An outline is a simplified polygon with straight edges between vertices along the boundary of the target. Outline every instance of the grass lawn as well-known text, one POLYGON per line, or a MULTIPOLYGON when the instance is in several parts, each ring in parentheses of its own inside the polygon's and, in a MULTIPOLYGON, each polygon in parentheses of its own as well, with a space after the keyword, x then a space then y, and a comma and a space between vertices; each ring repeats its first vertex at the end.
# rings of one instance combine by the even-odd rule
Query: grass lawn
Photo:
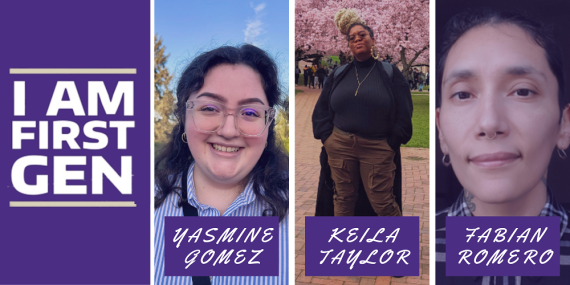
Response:
POLYGON ((413 115, 412 119, 413 127, 413 134, 411 140, 404 147, 410 147, 429 148, 429 96, 421 95, 412 95, 413 105, 413 115))
MULTIPOLYGON (((412 95, 413 105, 413 115, 412 119, 413 129, 413 134, 411 140, 403 147, 410 147, 429 148, 429 100, 430 96, 425 96, 429 93, 423 93, 424 95, 412 95)), ((295 94, 305 92, 302 90, 295 89, 295 94)), ((419 92, 413 92, 414 94, 419 92)))

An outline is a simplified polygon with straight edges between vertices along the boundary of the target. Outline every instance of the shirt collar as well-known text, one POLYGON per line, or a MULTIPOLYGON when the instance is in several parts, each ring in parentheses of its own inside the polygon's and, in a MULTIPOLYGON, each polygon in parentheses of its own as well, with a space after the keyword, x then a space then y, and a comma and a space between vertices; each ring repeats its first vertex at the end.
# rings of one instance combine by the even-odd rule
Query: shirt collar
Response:
MULTIPOLYGON (((549 188, 547 188, 547 200, 539 216, 551 216, 560 217, 560 236, 562 236, 568 226, 568 215, 565 209, 557 201, 549 188)), ((468 207, 467 203, 465 200, 464 190, 462 190, 458 198, 454 204, 449 208, 448 216, 472 216, 472 214, 468 207)))
MULTIPOLYGON (((199 203, 197 199, 193 175, 195 163, 193 161, 189 167, 187 179, 187 199, 189 204, 199 209, 206 210, 204 209, 213 208, 211 206, 199 203)), ((243 191, 240 194, 228 208, 224 214, 224 215, 232 210, 251 203, 257 198, 253 190, 253 181, 254 180, 250 179, 243 191)), ((263 189, 261 189, 261 193, 263 193, 263 189)))

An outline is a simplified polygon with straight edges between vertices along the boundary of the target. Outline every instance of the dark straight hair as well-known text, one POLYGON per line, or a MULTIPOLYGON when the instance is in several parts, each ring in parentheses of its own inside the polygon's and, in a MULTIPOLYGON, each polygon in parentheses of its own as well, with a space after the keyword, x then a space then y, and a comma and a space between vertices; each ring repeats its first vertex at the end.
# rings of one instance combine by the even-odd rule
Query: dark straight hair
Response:
MULTIPOLYGON (((222 64, 229 64, 233 65, 242 64, 250 67, 260 75, 262 85, 270 107, 283 106, 284 102, 281 96, 281 91, 279 87, 277 66, 273 60, 262 50, 252 45, 246 44, 238 47, 225 46, 203 53, 194 59, 186 68, 182 74, 176 89, 177 103, 175 107, 174 114, 178 122, 173 128, 168 142, 160 151, 155 163, 155 180, 157 191, 155 198, 155 209, 159 208, 169 194, 174 193, 180 196, 180 187, 175 186, 176 178, 184 172, 194 160, 187 144, 182 141, 181 137, 185 129, 184 124, 186 120, 186 108, 185 104, 189 97, 203 87, 205 77, 212 68, 222 64)), ((264 215, 278 216, 281 221, 288 212, 288 156, 283 153, 280 140, 275 136, 275 119, 268 128, 268 135, 267 144, 259 160, 252 170, 249 177, 253 182, 253 190, 257 198, 267 203, 270 207, 264 211, 264 215)), ((185 201, 186 197, 181 197, 180 202, 185 201)))
POLYGON ((558 81, 558 98, 561 116, 562 111, 568 102, 565 92, 564 70, 562 53, 560 47, 555 39, 553 29, 539 22, 522 15, 518 14, 487 9, 476 9, 467 11, 457 14, 448 21, 445 32, 437 65, 436 88, 437 107, 441 107, 441 90, 442 78, 448 53, 457 40, 468 31, 476 27, 488 25, 510 24, 515 25, 525 31, 538 45, 544 49, 546 58, 550 68, 558 81))

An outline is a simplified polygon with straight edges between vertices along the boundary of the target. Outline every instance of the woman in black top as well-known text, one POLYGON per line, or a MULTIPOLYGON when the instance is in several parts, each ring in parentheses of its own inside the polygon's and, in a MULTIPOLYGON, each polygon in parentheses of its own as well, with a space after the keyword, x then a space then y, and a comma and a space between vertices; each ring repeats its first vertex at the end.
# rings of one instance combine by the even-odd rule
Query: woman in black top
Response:
POLYGON ((408 85, 404 77, 398 68, 378 61, 374 53, 374 38, 373 31, 360 21, 350 25, 345 31, 350 49, 355 59, 350 63, 337 69, 326 82, 313 114, 313 129, 315 138, 320 139, 324 145, 321 163, 323 167, 317 200, 317 215, 332 215, 341 216, 364 215, 401 216, 401 176, 399 146, 408 142, 412 134, 412 103, 408 85), (335 182, 334 199, 330 183, 326 181, 329 165, 332 178, 335 182), (364 188, 369 201, 357 202, 360 188, 364 188))

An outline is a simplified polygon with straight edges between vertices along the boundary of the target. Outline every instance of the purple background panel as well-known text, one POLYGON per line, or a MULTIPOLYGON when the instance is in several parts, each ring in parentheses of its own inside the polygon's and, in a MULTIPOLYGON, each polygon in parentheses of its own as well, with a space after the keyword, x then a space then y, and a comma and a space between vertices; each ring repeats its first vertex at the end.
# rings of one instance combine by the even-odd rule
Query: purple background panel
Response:
POLYGON ((0 128, 7 135, 0 142, 2 157, 0 175, 4 183, 0 196, 0 221, 2 225, 0 261, 1 265, 0 284, 150 284, 150 206, 152 189, 150 173, 151 117, 150 62, 151 58, 150 1, 133 0, 119 1, 104 0, 90 1, 3 1, 0 16, 5 42, 0 48, 4 57, 0 63, 0 89, 2 93, 0 128), (87 115, 88 81, 103 81, 111 97, 118 81, 134 81, 134 116, 124 116, 122 102, 116 115, 106 115, 99 102, 99 116, 76 117, 71 110, 61 110, 57 116, 47 117, 46 113, 57 81, 74 81, 87 115), (76 121, 81 132, 76 140, 81 147, 84 141, 95 142, 83 135, 83 125, 89 121, 135 121, 135 128, 127 130, 127 150, 117 150, 117 129, 96 129, 108 135, 109 143, 103 150, 71 150, 65 142, 62 150, 53 150, 53 133, 52 122, 56 120, 76 121), (132 156, 132 195, 122 195, 107 178, 103 180, 103 195, 91 194, 91 156, 101 156, 120 174, 121 156, 132 156), (70 166, 67 170, 82 170, 86 173, 83 181, 68 181, 70 185, 87 185, 87 195, 55 195, 53 187, 53 156, 86 156, 85 166, 70 166), (48 156, 48 166, 31 166, 26 169, 25 181, 34 185, 38 174, 48 175, 49 193, 43 195, 29 196, 16 191, 11 181, 11 169, 17 159, 29 155, 48 156), (9 201, 134 201, 137 207, 125 208, 10 208, 9 201), (35 133, 36 139, 23 141, 21 150, 12 150, 12 121, 49 121, 49 149, 40 151, 37 138, 39 128, 24 130, 35 133), (121 75, 65 74, 33 75, 9 74, 10 68, 136 68, 136 74, 121 75), (26 81, 26 116, 14 116, 14 81, 26 81))
POLYGON ((165 217, 165 276, 279 276, 279 263, 279 217, 165 217), (232 236, 233 242, 217 242, 227 228, 231 230, 238 228, 232 236), (225 249, 224 256, 233 250, 228 259, 229 263, 215 263, 225 249), (246 239, 252 228, 261 230, 254 240, 246 239), (202 229, 197 243, 195 237, 189 243, 189 237, 202 227, 202 229), (244 258, 238 258, 237 253, 241 250, 247 250, 243 254, 246 260, 239 264, 235 264, 236 258, 239 262, 244 258), (187 263, 196 255, 190 253, 196 250, 200 250, 194 261, 186 270, 187 263), (178 239, 174 240, 178 229, 182 229, 179 235, 184 237, 177 248, 178 239), (267 242, 263 242, 264 231, 271 228, 271 238, 266 237, 267 242), (210 231, 210 235, 214 236, 215 240, 208 242, 212 237, 205 234, 208 230, 214 228, 219 229, 210 231), (209 250, 214 250, 214 255, 209 254, 203 255, 209 250), (258 256, 253 250, 263 250, 258 256), (259 264, 249 264, 250 261, 259 261, 259 264), (188 228, 187 234, 182 233, 188 228), (205 265, 200 261, 204 259, 205 265))
MULTIPOLYGON (((560 276, 560 217, 446 217, 446 276, 560 276), (543 264, 538 261, 541 256, 548 249, 552 250, 553 254, 549 261, 543 264), (528 250, 536 250, 539 254, 533 258, 535 265, 529 261, 524 264, 528 256, 524 253, 528 250), (538 243, 536 239, 531 243, 532 238, 538 228, 544 229, 548 228, 538 243), (504 241, 499 242, 500 238, 494 243, 499 227, 507 230, 504 241), (460 252, 467 249, 472 251, 472 255, 468 257, 469 265, 463 259, 460 265, 461 256, 460 252), (498 249, 500 253, 507 250, 500 265, 498 258, 494 263, 492 257, 498 249), (517 243, 517 239, 527 228, 532 228, 524 244, 522 239, 517 243), (484 237, 478 242, 480 235, 490 228, 492 229, 486 243, 484 237), (474 262, 476 255, 483 249, 488 251, 486 258, 482 252, 477 258, 478 264, 474 262), (513 257, 510 261, 514 264, 508 262, 511 257, 511 252, 516 249, 521 250, 515 253, 519 260, 513 257), (468 243, 467 236, 474 232, 465 229, 478 229, 468 243)), ((543 255, 545 261, 547 255, 543 255)))
POLYGON ((419 217, 305 217, 305 275, 310 276, 419 276, 419 217), (402 261, 398 262, 400 257, 397 253, 402 250, 409 250, 411 254, 404 259, 408 264, 402 261), (401 228, 395 240, 391 238, 387 243, 387 238, 396 228, 401 228), (339 231, 345 228, 347 229, 336 235, 342 242, 330 237, 336 227, 339 231), (336 260, 331 264, 332 258, 340 254, 343 249, 345 252, 340 263, 336 260), (380 228, 384 228, 384 233, 379 233, 375 240, 382 240, 382 242, 365 242, 369 239, 373 240, 380 228), (347 263, 354 249, 353 258, 361 252, 351 269, 352 262, 347 263), (349 238, 349 231, 354 228, 359 229, 352 232, 357 234, 349 238), (325 261, 321 264, 326 254, 320 252, 332 250, 326 257, 325 261), (388 261, 388 250, 393 250, 393 255, 388 261), (380 258, 385 253, 384 264, 380 264, 380 258), (375 264, 363 263, 367 260, 375 264), (372 256, 373 250, 377 250, 376 254, 372 256))

